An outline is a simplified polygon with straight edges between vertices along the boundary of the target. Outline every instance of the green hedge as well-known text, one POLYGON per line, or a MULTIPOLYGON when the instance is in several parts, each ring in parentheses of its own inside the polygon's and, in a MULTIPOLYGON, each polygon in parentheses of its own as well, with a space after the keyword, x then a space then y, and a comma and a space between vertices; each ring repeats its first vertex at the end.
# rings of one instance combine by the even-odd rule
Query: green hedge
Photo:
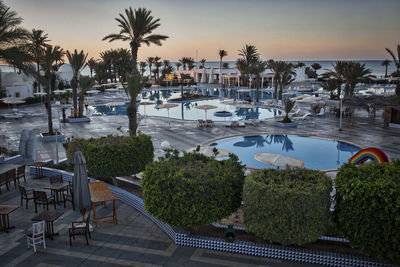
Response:
POLYGON ((78 149, 81 150, 86 160, 86 166, 89 173, 99 177, 112 177, 126 175, 131 175, 143 171, 148 163, 152 162, 154 158, 154 148, 150 137, 140 133, 138 136, 114 136, 110 135, 106 137, 94 138, 87 139, 77 138, 73 139, 68 145, 67 154, 68 160, 73 164, 73 155, 78 149))
POLYGON ((335 180, 336 192, 336 207, 335 211, 337 224, 339 228, 350 241, 352 246, 359 249, 366 254, 384 261, 388 261, 400 263, 400 160, 396 160, 389 163, 379 164, 368 164, 357 166, 350 164, 346 164, 341 167, 335 180))
POLYGON ((244 166, 242 166, 235 155, 231 154, 229 159, 220 161, 214 159, 195 152, 191 153, 185 153, 183 157, 178 157, 177 154, 164 158, 160 158, 160 162, 155 162, 147 166, 143 176, 142 188, 144 195, 144 202, 146 210, 160 220, 175 226, 186 227, 195 227, 212 223, 230 215, 239 208, 242 198, 242 193, 244 178, 244 166))
POLYGON ((244 208, 244 217, 247 231, 251 232, 260 237, 271 242, 287 245, 301 245, 315 241, 326 232, 328 226, 330 202, 330 193, 332 189, 332 180, 323 173, 319 171, 304 169, 289 169, 285 170, 271 169, 263 169, 265 170, 255 171, 246 177, 243 194, 244 208))

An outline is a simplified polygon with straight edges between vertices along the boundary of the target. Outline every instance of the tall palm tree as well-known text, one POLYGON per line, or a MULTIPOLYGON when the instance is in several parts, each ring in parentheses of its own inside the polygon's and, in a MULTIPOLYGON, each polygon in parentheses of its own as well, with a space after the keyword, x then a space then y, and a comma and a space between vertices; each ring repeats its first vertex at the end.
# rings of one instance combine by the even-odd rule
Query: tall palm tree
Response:
POLYGON ((182 65, 182 63, 180 62, 176 62, 178 63, 175 63, 177 70, 178 72, 179 70, 179 69, 182 65))
POLYGON ((385 78, 389 76, 387 75, 388 67, 390 65, 391 61, 387 59, 381 62, 381 66, 384 66, 385 68, 385 76, 384 76, 385 78))
POLYGON ((183 68, 183 70, 186 70, 187 58, 188 57, 181 57, 183 58, 179 59, 179 64, 180 62, 183 68))
POLYGON ((293 70, 293 64, 285 62, 285 64, 283 67, 282 71, 279 76, 280 76, 279 83, 280 87, 279 94, 279 100, 282 100, 283 96, 283 89, 287 86, 291 84, 295 79, 296 74, 293 70))
POLYGON ((345 88, 345 96, 349 96, 353 95, 355 87, 358 82, 368 82, 373 78, 376 76, 372 75, 371 76, 371 71, 370 69, 366 69, 365 64, 362 64, 358 62, 347 62, 346 66, 345 67, 343 76, 345 80, 346 85, 345 88))
POLYGON ((334 64, 334 66, 332 63, 333 70, 325 69, 325 73, 322 74, 323 78, 328 79, 334 79, 336 80, 338 85, 337 92, 338 96, 342 95, 341 94, 341 86, 344 80, 344 75, 345 69, 347 65, 347 62, 343 61, 339 61, 334 64))
POLYGON ((58 66, 56 62, 63 62, 62 57, 64 53, 62 49, 58 46, 47 45, 45 50, 41 54, 41 58, 40 56, 39 62, 44 72, 44 77, 42 76, 37 77, 39 81, 43 84, 47 94, 46 97, 47 108, 48 120, 48 133, 53 134, 52 112, 51 105, 51 81, 53 72, 57 70, 58 66))
POLYGON ((149 74, 150 72, 149 76, 151 79, 152 67, 152 66, 154 62, 154 57, 148 57, 146 60, 147 64, 148 62, 149 70, 149 74))
POLYGON ((159 76, 160 72, 160 68, 162 67, 163 63, 159 61, 156 61, 155 64, 155 70, 156 78, 155 76, 156 81, 159 81, 160 75, 159 76))
POLYGON ((83 116, 83 114, 84 107, 83 109, 84 103, 84 95, 89 89, 93 87, 95 83, 93 78, 92 78, 88 76, 81 75, 79 78, 79 86, 80 90, 79 95, 79 111, 80 115, 82 113, 80 116, 83 116))
POLYGON ((323 67, 318 63, 313 63, 311 66, 314 70, 317 77, 318 78, 317 70, 321 69, 323 67))
POLYGON ((130 50, 124 48, 120 48, 115 51, 115 61, 114 65, 115 73, 118 78, 120 82, 125 82, 125 79, 126 73, 131 73, 132 69, 132 58, 130 50))
POLYGON ((334 98, 334 91, 338 89, 338 83, 336 79, 329 79, 321 83, 322 88, 330 92, 330 99, 333 100, 334 98))
POLYGON ((219 50, 218 52, 220 59, 220 70, 222 67, 222 61, 223 57, 224 57, 228 55, 227 51, 226 51, 222 49, 223 50, 219 50))
POLYGON ((88 68, 89 66, 90 72, 90 76, 92 79, 93 75, 93 70, 94 70, 97 63, 97 59, 96 61, 93 57, 89 59, 87 63, 88 68))
MULTIPOLYGON (((73 92, 73 99, 74 117, 78 116, 77 115, 76 113, 78 109, 77 104, 77 91, 80 72, 85 68, 86 64, 86 60, 88 55, 86 52, 86 55, 82 49, 79 53, 76 49, 75 49, 73 53, 67 50, 66 54, 70 65, 71 65, 73 72, 73 77, 71 81, 71 84, 73 92)), ((83 109, 79 109, 78 117, 82 117, 83 115, 83 109)))
POLYGON ((196 66, 194 65, 195 61, 194 58, 189 57, 186 59, 186 63, 189 71, 190 70, 192 69, 196 66))
POLYGON ((202 59, 200 60, 201 66, 201 68, 205 68, 206 59, 202 59))
MULTIPOLYGON (((40 61, 46 48, 47 44, 50 40, 48 40, 48 35, 43 32, 45 31, 41 30, 37 30, 33 29, 28 38, 28 44, 27 44, 29 52, 30 52, 33 59, 36 64, 36 77, 40 77, 40 61)), ((40 83, 41 82, 37 81, 38 87, 38 91, 40 91, 40 83)))
POLYGON ((141 76, 144 76, 144 73, 146 69, 147 65, 147 63, 143 61, 142 60, 139 64, 141 73, 141 76))
POLYGON ((236 65, 241 72, 241 76, 244 76, 244 79, 246 83, 248 81, 249 69, 250 65, 257 61, 259 58, 259 53, 257 52, 257 48, 253 45, 248 45, 246 44, 242 49, 237 52, 239 52, 239 56, 243 57, 238 59, 237 58, 236 65))
POLYGON ((287 67, 286 62, 282 61, 275 61, 271 59, 271 60, 268 61, 268 68, 271 69, 274 73, 274 86, 273 99, 278 99, 278 86, 280 82, 281 77, 286 67, 287 67))
POLYGON ((116 34, 111 34, 104 37, 103 40, 109 40, 109 42, 117 40, 128 41, 130 44, 132 56, 132 74, 138 73, 137 66, 137 62, 138 50, 142 43, 148 45, 153 44, 161 46, 161 41, 166 40, 169 36, 156 34, 151 33, 160 26, 160 19, 156 19, 151 15, 151 11, 144 8, 133 9, 130 7, 129 9, 125 9, 125 15, 119 14, 120 17, 114 19, 120 24, 118 25, 121 29, 120 32, 116 34))
POLYGON ((142 78, 142 77, 139 73, 131 75, 129 73, 127 76, 127 85, 122 84, 124 88, 126 93, 130 98, 130 104, 127 109, 127 114, 129 122, 129 131, 130 135, 136 135, 136 131, 138 126, 137 121, 137 116, 136 99, 137 97, 143 89, 146 83, 147 83, 147 79, 142 78))
POLYGON ((266 70, 267 68, 267 62, 259 59, 256 59, 258 60, 254 62, 250 65, 249 69, 249 73, 255 76, 256 86, 256 102, 259 102, 259 97, 260 79, 260 74, 266 70))
MULTIPOLYGON (((390 49, 386 48, 385 48, 386 50, 392 57, 396 67, 396 72, 392 73, 392 76, 395 77, 400 77, 400 44, 398 44, 397 47, 397 59, 395 55, 390 49)), ((397 80, 396 90, 395 88, 396 95, 400 96, 400 82, 398 81, 397 80)))

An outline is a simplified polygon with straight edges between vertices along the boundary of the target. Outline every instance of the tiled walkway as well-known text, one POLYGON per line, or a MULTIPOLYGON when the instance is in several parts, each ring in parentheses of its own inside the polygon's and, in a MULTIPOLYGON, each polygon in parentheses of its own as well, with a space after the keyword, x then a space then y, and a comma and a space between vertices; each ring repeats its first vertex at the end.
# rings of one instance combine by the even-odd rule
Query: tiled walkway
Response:
MULTIPOLYGON (((303 264, 278 260, 234 254, 188 247, 177 247, 170 238, 152 222, 134 209, 118 201, 117 205, 118 225, 107 223, 100 224, 93 232, 88 247, 83 237, 76 237, 71 248, 69 244, 68 228, 73 220, 78 220, 82 217, 78 211, 73 211, 70 202, 65 210, 62 205, 57 206, 57 211, 65 212, 55 223, 55 229, 60 235, 54 237, 54 241, 46 238, 47 248, 39 247, 38 252, 34 253, 32 248, 27 249, 25 236, 31 228, 31 218, 35 216, 34 206, 31 201, 29 208, 21 207, 10 215, 10 223, 16 227, 8 233, 0 232, 0 266, 143 266, 284 266, 308 266, 303 264)), ((10 191, 0 195, 0 204, 19 205, 20 197, 18 190, 12 186, 10 191)), ((28 186, 34 188, 41 188, 48 183, 48 179, 34 180, 28 177, 28 186)), ((112 204, 105 207, 98 207, 100 214, 107 215, 112 213, 112 204)), ((40 206, 38 212, 43 211, 40 206)))

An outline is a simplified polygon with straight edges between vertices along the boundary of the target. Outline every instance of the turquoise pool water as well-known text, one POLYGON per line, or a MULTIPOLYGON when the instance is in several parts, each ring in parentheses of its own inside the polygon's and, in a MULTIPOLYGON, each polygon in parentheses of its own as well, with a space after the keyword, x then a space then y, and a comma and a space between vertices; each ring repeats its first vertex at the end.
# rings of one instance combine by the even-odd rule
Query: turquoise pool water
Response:
MULTIPOLYGON (((282 113, 282 111, 276 109, 262 108, 237 108, 236 106, 222 103, 223 98, 233 98, 241 100, 247 99, 249 97, 255 97, 255 92, 246 92, 242 93, 234 90, 222 89, 214 89, 214 90, 203 91, 203 95, 212 95, 220 97, 215 99, 181 103, 177 103, 177 106, 169 109, 169 117, 172 118, 186 120, 192 120, 205 119, 205 117, 214 121, 246 120, 251 119, 264 119, 271 118, 282 113), (232 117, 218 117, 213 115, 215 111, 222 111, 224 110, 232 113, 232 117), (195 108, 201 105, 212 105, 217 107, 217 108, 206 111, 195 108)), ((153 91, 146 91, 141 94, 141 101, 150 102, 154 102, 154 104, 148 105, 142 105, 138 102, 138 110, 141 115, 145 114, 149 116, 168 116, 168 110, 164 109, 157 109, 156 106, 167 103, 169 99, 178 98, 180 97, 180 90, 157 90, 153 91)), ((129 102, 124 105, 118 106, 111 106, 99 105, 95 106, 96 112, 105 115, 126 115, 126 112, 129 102)), ((263 100, 271 99, 271 94, 266 92, 260 92, 260 99, 263 100)))
POLYGON ((228 138, 219 140, 211 145, 220 148, 225 149, 237 155, 242 163, 250 167, 263 168, 278 168, 258 161, 253 157, 260 153, 275 153, 282 154, 302 160, 304 163, 304 167, 311 169, 331 169, 340 167, 343 163, 348 162, 351 156, 358 152, 361 148, 348 143, 336 140, 321 138, 304 136, 290 135, 259 135, 255 136, 245 136, 228 138))

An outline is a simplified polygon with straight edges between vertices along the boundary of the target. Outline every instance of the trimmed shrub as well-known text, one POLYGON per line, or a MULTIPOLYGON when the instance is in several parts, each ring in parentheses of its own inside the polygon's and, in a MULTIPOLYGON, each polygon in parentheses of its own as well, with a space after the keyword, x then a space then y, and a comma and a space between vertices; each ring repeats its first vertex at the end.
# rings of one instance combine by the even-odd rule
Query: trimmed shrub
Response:
POLYGON ((324 234, 327 228, 329 219, 330 197, 330 193, 332 189, 332 183, 330 178, 320 171, 304 169, 288 169, 284 170, 274 169, 263 169, 265 170, 255 171, 246 177, 243 194, 244 208, 244 217, 247 231, 251 232, 260 237, 271 242, 286 245, 301 245, 315 241, 324 234))
POLYGON ((81 150, 86 160, 88 172, 98 177, 112 177, 126 175, 131 175, 143 171, 148 163, 152 162, 154 158, 154 148, 150 137, 140 133, 138 136, 116 136, 110 135, 106 137, 94 138, 87 139, 77 138, 74 139, 69 143, 67 151, 68 159, 73 164, 73 156, 76 150, 81 150))
POLYGON ((220 161, 214 159, 195 152, 185 154, 179 158, 176 152, 173 156, 168 155, 164 158, 147 166, 143 176, 142 188, 144 195, 144 203, 147 211, 162 221, 175 226, 186 227, 195 227, 212 223, 230 215, 239 208, 241 203, 244 178, 244 166, 242 166, 235 155, 231 154, 229 159, 220 161))
POLYGON ((336 219, 339 229, 343 232, 345 237, 350 241, 352 246, 360 250, 367 255, 386 261, 400 263, 400 160, 396 160, 389 163, 379 164, 366 164, 359 166, 351 164, 346 164, 341 167, 335 180, 336 192, 336 207, 335 211, 336 219))

